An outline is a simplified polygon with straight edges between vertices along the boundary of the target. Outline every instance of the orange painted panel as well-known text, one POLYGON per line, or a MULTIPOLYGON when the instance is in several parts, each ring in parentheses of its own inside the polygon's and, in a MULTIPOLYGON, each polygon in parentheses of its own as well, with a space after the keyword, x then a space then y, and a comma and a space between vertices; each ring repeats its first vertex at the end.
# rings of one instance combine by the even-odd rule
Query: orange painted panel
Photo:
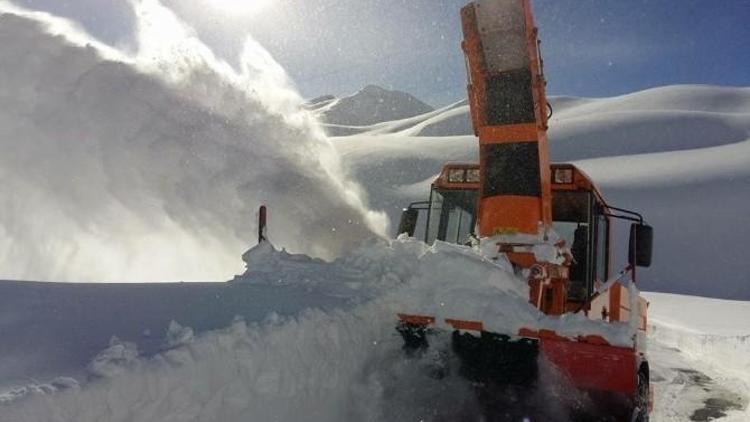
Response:
POLYGON ((539 230, 538 224, 542 219, 541 197, 515 196, 495 196, 484 198, 480 201, 478 214, 479 234, 482 237, 492 236, 496 234, 509 233, 518 233, 537 234, 539 230))
POLYGON ((623 393, 627 395, 634 395, 636 388, 636 377, 637 371, 636 354, 633 349, 558 339, 541 337, 540 342, 540 348, 544 357, 556 366, 577 388, 623 393))
POLYGON ((402 314, 399 312, 398 316, 401 321, 408 324, 419 325, 424 325, 424 326, 433 324, 435 322, 435 318, 431 316, 402 314))
POLYGON ((499 126, 486 126, 480 127, 479 132, 480 144, 508 142, 537 142, 538 130, 536 124, 532 123, 530 124, 519 124, 499 126))
POLYGON ((473 321, 450 319, 446 319, 445 322, 450 325, 457 330, 462 330, 483 331, 483 323, 479 321, 473 321))

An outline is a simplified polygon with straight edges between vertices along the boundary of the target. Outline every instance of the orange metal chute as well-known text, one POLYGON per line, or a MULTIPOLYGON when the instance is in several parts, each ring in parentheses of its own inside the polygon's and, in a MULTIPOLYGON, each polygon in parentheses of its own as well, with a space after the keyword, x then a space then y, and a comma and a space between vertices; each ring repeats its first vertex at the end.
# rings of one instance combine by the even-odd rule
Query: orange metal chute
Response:
POLYGON ((544 80, 537 48, 537 37, 528 0, 515 0, 495 3, 469 3, 461 12, 464 37, 463 47, 466 57, 469 80, 468 90, 472 120, 480 145, 480 200, 478 206, 479 237, 484 237, 510 231, 531 234, 539 233, 540 225, 548 228, 551 224, 551 204, 550 167, 547 144, 546 100, 544 92, 544 80), (496 171, 503 171, 501 176, 517 174, 532 176, 534 185, 514 192, 511 184, 497 188, 505 180, 495 180, 490 176, 496 171), (527 144, 533 151, 512 147, 519 144, 527 144), (524 173, 533 164, 532 174, 524 173), (528 157, 535 162, 530 164, 528 157))

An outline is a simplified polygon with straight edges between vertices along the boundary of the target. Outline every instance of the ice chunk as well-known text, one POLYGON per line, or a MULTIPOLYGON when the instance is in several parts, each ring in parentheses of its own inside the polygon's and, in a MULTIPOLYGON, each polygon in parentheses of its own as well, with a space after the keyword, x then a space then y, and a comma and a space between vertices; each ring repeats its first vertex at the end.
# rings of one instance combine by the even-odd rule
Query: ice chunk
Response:
POLYGON ((110 340, 109 347, 98 354, 90 363, 87 368, 88 372, 95 377, 109 378, 117 376, 128 368, 132 367, 137 363, 138 353, 137 344, 130 342, 124 342, 114 336, 110 340))
POLYGON ((168 327, 165 340, 166 342, 165 346, 168 348, 173 348, 191 343, 193 341, 194 335, 193 329, 189 327, 184 327, 172 319, 168 327))

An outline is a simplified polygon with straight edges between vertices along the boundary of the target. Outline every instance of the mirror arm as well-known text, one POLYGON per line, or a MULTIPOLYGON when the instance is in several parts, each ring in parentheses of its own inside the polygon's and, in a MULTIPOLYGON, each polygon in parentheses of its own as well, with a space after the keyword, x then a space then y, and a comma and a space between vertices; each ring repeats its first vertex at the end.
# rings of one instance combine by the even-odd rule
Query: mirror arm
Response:
POLYGON ((641 224, 641 225, 645 223, 643 217, 638 214, 638 217, 609 213, 602 213, 602 215, 623 220, 632 221, 641 224))
POLYGON ((410 203, 406 209, 404 210, 411 209, 421 210, 425 210, 429 209, 430 202, 428 201, 419 201, 411 203, 410 203))
POLYGON ((605 215, 626 220, 638 222, 641 224, 644 224, 644 217, 640 213, 626 209, 622 208, 615 207, 605 203, 605 207, 611 210, 617 211, 623 213, 628 214, 627 216, 623 215, 608 213, 604 213, 605 215))

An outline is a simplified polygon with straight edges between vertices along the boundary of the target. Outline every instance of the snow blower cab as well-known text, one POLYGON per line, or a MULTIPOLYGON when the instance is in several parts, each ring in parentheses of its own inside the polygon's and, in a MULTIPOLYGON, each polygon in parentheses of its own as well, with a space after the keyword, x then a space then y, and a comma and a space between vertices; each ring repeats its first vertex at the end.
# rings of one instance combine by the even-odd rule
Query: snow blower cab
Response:
MULTIPOLYGON (((615 274, 619 279, 628 274, 632 280, 635 266, 650 267, 652 251, 653 229, 645 223, 643 217, 636 212, 608 205, 587 175, 572 164, 556 164, 551 164, 551 176, 552 230, 569 250, 569 259, 567 284, 558 295, 540 290, 535 295, 539 309, 550 315, 559 315, 567 312, 588 311, 593 297, 615 274), (615 220, 623 220, 631 223, 629 240, 618 248, 614 243, 615 220), (627 265, 621 272, 614 274, 614 260, 613 253, 615 249, 628 250, 627 265)), ((412 203, 403 210, 398 232, 423 239, 428 245, 438 241, 469 246, 480 240, 476 232, 479 195, 479 165, 470 163, 447 163, 432 184, 429 200, 412 203)), ((509 244, 500 244, 497 251, 513 253, 515 249, 509 244)), ((524 264, 522 255, 514 259, 520 264, 524 264)))
MULTIPOLYGON (((528 0, 485 0, 470 3, 461 10, 468 81, 469 107, 475 133, 479 142, 479 164, 447 163, 433 183, 429 201, 411 204, 404 212, 398 232, 423 236, 427 243, 438 241, 477 246, 505 257, 529 284, 529 304, 551 318, 574 313, 633 333, 626 344, 615 344, 599 333, 584 333, 571 337, 538 327, 528 327, 514 333, 486 332, 483 321, 447 319, 442 325, 452 327, 453 352, 461 359, 461 373, 483 389, 482 396, 499 396, 507 385, 531 388, 537 383, 538 357, 555 366, 578 390, 595 399, 595 414, 610 420, 646 421, 650 405, 649 369, 644 348, 647 304, 634 287, 636 267, 651 265, 652 230, 638 213, 608 205, 589 177, 571 164, 550 164, 547 141, 547 122, 549 115, 539 43, 528 0), (615 219, 632 223, 629 242, 615 241, 620 231, 613 229, 615 219), (615 244, 628 251, 623 270, 613 275, 615 244)), ((408 349, 426 348, 437 321, 431 316, 405 313, 399 314, 399 330, 408 349)))

